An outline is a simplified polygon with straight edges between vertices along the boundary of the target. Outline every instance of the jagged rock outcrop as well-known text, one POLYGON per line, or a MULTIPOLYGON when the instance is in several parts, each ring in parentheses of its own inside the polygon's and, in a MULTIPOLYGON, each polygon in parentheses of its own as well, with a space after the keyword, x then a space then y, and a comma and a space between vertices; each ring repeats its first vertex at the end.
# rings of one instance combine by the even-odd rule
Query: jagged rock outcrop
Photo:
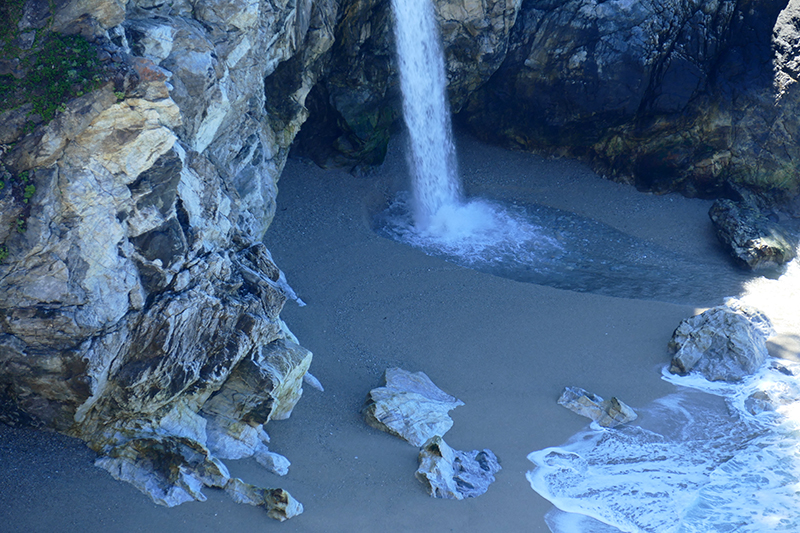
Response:
POLYGON ((633 421, 638 417, 634 410, 613 396, 610 400, 606 400, 579 387, 566 387, 557 403, 580 415, 597 422, 600 426, 612 428, 633 421))
POLYGON ((453 426, 453 420, 448 416, 449 411, 463 404, 463 402, 439 389, 423 372, 412 373, 399 368, 388 368, 385 373, 385 386, 373 389, 369 393, 363 412, 366 422, 376 428, 402 438, 418 448, 435 436, 442 436, 453 426))
POLYGON ((420 450, 419 457, 419 467, 414 476, 424 484, 431 496, 437 498, 461 500, 465 498, 476 497, 486 492, 490 484, 495 481, 495 475, 501 468, 497 458, 491 450, 485 449, 481 451, 474 450, 470 452, 465 452, 451 448, 440 436, 434 436, 425 443, 420 450))
MULTIPOLYGON (((98 71, 96 90, 52 104, 53 119, 3 121, 3 169, 11 186, 0 189, 3 222, 0 243, 0 421, 46 426, 83 439, 101 455, 97 463, 168 505, 202 497, 202 486, 224 487, 239 500, 265 506, 272 516, 286 518, 303 510, 288 494, 245 486, 228 475, 220 458, 253 456, 273 470, 284 474, 289 461, 267 449, 264 423, 290 415, 312 359, 278 316, 287 300, 297 298, 261 240, 274 214, 277 182, 291 143, 308 113, 302 102, 321 73, 331 43, 338 6, 336 2, 217 0, 202 2, 145 0, 58 2, 54 13, 46 3, 28 0, 19 14, 21 32, 34 20, 40 35, 79 33, 96 56, 87 63, 111 65, 98 71)), ((33 40, 25 53, 35 57, 39 41, 33 40)), ((19 109, 10 109, 0 117, 20 117, 19 109)), ((15 74, 25 78, 24 61, 15 74)))
POLYGON ((770 321, 763 313, 756 309, 731 300, 725 305, 716 307, 682 321, 675 331, 667 347, 673 355, 669 371, 674 374, 684 375, 693 372, 701 373, 709 381, 737 382, 758 369, 768 357, 766 341, 774 332, 770 321))
POLYGON ((709 2, 686 0, 629 2, 621 1, 572 0, 565 2, 533 0, 524 4, 513 31, 507 58, 493 78, 472 96, 462 115, 479 136, 523 147, 583 157, 609 175, 632 179, 638 188, 657 191, 677 190, 689 195, 719 196, 727 180, 786 198, 798 193, 796 163, 798 159, 797 118, 798 95, 797 84, 798 9, 796 1, 774 0, 764 2, 721 0, 709 2))
POLYGON ((723 198, 715 201, 708 212, 719 240, 728 250, 737 263, 752 270, 759 271, 770 270, 775 271, 796 257, 797 238, 792 236, 780 225, 768 217, 752 198, 747 197, 737 201, 723 198))

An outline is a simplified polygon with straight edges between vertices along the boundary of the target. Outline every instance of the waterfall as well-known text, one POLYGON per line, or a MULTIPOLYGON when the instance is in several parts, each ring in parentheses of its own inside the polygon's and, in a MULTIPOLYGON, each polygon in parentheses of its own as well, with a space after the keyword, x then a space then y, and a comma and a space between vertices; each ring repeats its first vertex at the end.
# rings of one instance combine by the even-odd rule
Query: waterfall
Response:
POLYGON ((445 206, 454 206, 462 203, 461 190, 452 136, 448 101, 446 95, 446 81, 443 54, 431 0, 391 0, 395 18, 395 35, 403 101, 404 118, 408 129, 410 144, 409 162, 414 183, 414 220, 418 227, 428 227, 437 213, 445 206))
POLYGON ((528 263, 541 245, 555 246, 552 240, 542 238, 538 228, 528 223, 522 213, 512 213, 504 208, 480 199, 468 200, 464 198, 458 172, 446 87, 444 56, 431 0, 392 0, 395 23, 394 28, 403 101, 403 113, 409 136, 408 160, 412 179, 412 198, 402 196, 383 214, 379 223, 384 234, 422 249, 427 253, 442 254, 472 265, 501 262, 512 258, 528 263))

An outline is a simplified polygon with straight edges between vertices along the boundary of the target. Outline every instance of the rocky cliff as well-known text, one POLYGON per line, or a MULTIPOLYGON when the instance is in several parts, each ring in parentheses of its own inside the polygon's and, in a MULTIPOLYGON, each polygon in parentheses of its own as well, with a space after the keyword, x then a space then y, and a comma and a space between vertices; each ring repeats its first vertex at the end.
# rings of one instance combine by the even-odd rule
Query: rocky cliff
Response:
MULTIPOLYGON (((311 111, 307 125, 301 132, 295 147, 296 151, 322 165, 368 165, 382 162, 392 128, 400 117, 401 97, 394 56, 391 4, 389 0, 349 0, 344 3, 327 72, 309 96, 308 106, 311 111)), ((505 59, 511 34, 522 0, 438 0, 434 2, 445 50, 449 98, 454 111, 460 109, 474 91, 488 81, 505 59)))
POLYGON ((504 140, 518 146, 550 150, 586 158, 608 174, 631 180, 641 189, 660 191, 677 190, 689 195, 714 196, 722 194, 727 183, 739 184, 786 199, 798 193, 796 120, 798 100, 796 84, 797 2, 782 0, 762 2, 721 0, 710 2, 693 1, 645 2, 577 0, 560 3, 532 0, 525 3, 513 33, 508 58, 489 83, 471 97, 465 118, 484 137, 504 140))
POLYGON ((263 424, 290 415, 312 358, 278 316, 287 299, 297 298, 261 241, 275 210, 276 185, 290 145, 307 113, 302 103, 322 71, 322 62, 331 46, 338 5, 334 2, 234 0, 193 2, 148 0, 28 2, 7 3, 6 13, 16 24, 4 34, 4 112, 0 117, 3 158, 0 284, 0 420, 44 426, 84 439, 102 456, 97 463, 168 505, 202 497, 203 485, 223 487, 237 500, 263 505, 277 518, 286 518, 302 510, 287 494, 259 491, 230 478, 220 459, 253 456, 277 471, 285 470, 285 460, 268 452, 263 424), (66 78, 68 83, 60 94, 49 90, 66 78))
MULTIPOLYGON (((451 106, 458 119, 482 139, 514 147, 581 158, 609 177, 633 183, 640 189, 658 192, 679 191, 687 195, 711 197, 729 194, 730 188, 746 187, 782 202, 797 196, 797 81, 798 3, 793 0, 746 1, 722 0, 707 2, 684 0, 631 2, 626 0, 572 0, 564 2, 541 0, 483 2, 439 0, 435 2, 445 48, 451 106)), ((339 26, 331 70, 312 91, 310 126, 300 134, 297 151, 323 164, 369 164, 382 160, 390 128, 401 109, 391 54, 388 2, 353 2, 339 26)))

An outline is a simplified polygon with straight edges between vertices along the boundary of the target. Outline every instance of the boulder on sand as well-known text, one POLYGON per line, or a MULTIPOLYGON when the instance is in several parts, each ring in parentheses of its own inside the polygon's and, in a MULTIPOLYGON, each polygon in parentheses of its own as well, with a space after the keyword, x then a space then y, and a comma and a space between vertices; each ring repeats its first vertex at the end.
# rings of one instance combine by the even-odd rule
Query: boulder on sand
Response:
POLYGON ((386 386, 370 390, 367 400, 367 404, 363 411, 367 423, 376 428, 400 437, 417 447, 421 446, 432 437, 444 435, 454 424, 447 412, 463 404, 463 402, 439 389, 423 372, 412 373, 398 368, 388 368, 385 373, 386 386))
POLYGON ((419 452, 419 459, 420 465, 415 475, 427 488, 432 497, 439 498, 461 500, 465 498, 476 497, 484 493, 495 479, 494 476, 501 468, 496 456, 489 450, 465 452, 453 449, 439 436, 434 436, 426 442, 419 452))
POLYGON ((740 304, 732 299, 725 305, 712 308, 700 314, 682 321, 673 334, 668 346, 670 352, 674 354, 669 371, 674 374, 685 375, 692 371, 701 373, 707 380, 735 382, 754 372, 766 359, 768 354, 765 340, 774 334, 771 322, 763 313, 752 307, 740 304))
POLYGON ((797 240, 760 210, 754 202, 745 200, 737 202, 727 199, 717 199, 709 210, 709 215, 714 225, 718 238, 740 265, 755 271, 777 269, 796 257, 797 240))
POLYGON ((578 387, 566 387, 558 401, 559 404, 564 406, 576 413, 594 420, 604 427, 614 427, 637 419, 637 414, 628 406, 614 397, 609 400, 604 400, 598 396, 578 387))

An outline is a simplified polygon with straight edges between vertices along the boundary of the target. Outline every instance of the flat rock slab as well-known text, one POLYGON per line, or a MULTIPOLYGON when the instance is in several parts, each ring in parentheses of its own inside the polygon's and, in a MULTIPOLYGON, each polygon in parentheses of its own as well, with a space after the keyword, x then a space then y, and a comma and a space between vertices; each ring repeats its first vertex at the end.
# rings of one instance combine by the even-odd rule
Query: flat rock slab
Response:
POLYGON ((415 475, 426 487, 431 495, 436 498, 461 500, 465 498, 476 497, 484 493, 495 479, 494 475, 501 469, 497 457, 489 450, 465 452, 453 449, 439 436, 434 436, 425 443, 419 454, 419 461, 420 465, 415 475))
POLYGON ((720 381, 735 382, 752 373, 763 364, 768 356, 766 341, 774 332, 770 321, 763 313, 753 307, 742 305, 732 300, 726 305, 715 307, 682 321, 676 329, 667 347, 674 354, 669 371, 674 374, 684 375, 694 371, 700 373, 710 381, 720 381))
POLYGON ((417 447, 423 446, 431 437, 444 435, 454 424, 447 412, 463 404, 463 402, 439 389, 423 372, 412 373, 398 368, 388 368, 385 373, 386 386, 371 390, 367 399, 367 404, 363 411, 367 423, 376 428, 402 438, 417 447))
POLYGON ((564 406, 576 413, 589 418, 604 427, 615 427, 635 420, 637 416, 633 409, 614 397, 609 400, 604 400, 598 396, 578 387, 566 387, 558 401, 560 405, 564 406))

